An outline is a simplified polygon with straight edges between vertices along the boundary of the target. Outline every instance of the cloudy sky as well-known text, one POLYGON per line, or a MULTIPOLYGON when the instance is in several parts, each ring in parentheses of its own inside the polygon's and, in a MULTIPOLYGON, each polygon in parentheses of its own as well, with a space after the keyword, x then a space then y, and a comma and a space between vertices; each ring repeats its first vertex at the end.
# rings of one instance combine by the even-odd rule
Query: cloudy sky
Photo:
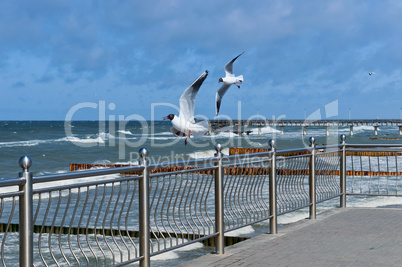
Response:
POLYGON ((98 1, 49 0, 43 1, 7 0, 0 2, 0 120, 63 120, 67 117, 79 120, 119 117, 151 118, 160 119, 167 114, 176 112, 172 105, 177 105, 182 92, 205 70, 209 70, 209 75, 197 95, 195 113, 213 119, 215 114, 215 95, 219 86, 218 79, 224 75, 223 65, 242 52, 246 52, 234 63, 235 74, 245 76, 241 89, 232 86, 223 98, 221 113, 235 119, 259 115, 271 118, 303 119, 306 115, 317 114, 323 118, 344 119, 400 118, 402 110, 402 2, 398 0, 379 1, 329 0, 217 1, 213 0, 195 1, 178 0, 162 1, 98 1))

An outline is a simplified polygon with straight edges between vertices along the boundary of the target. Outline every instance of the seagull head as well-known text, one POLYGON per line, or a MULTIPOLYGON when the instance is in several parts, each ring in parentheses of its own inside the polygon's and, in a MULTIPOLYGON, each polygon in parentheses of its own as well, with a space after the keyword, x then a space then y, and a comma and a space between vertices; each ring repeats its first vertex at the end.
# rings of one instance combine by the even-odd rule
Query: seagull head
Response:
POLYGON ((175 115, 174 114, 170 114, 165 117, 163 117, 163 120, 168 120, 166 119, 173 120, 175 115))
POLYGON ((218 83, 223 82, 223 78, 219 78, 219 79, 218 83))

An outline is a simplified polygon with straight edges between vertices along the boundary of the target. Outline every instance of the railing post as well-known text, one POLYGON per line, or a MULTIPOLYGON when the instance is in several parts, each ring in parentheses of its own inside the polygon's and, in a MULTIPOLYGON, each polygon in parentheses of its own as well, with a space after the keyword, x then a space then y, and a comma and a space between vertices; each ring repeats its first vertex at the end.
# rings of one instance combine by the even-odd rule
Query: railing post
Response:
POLYGON ((309 194, 310 200, 309 215, 310 219, 316 219, 316 187, 315 166, 315 146, 314 141, 315 143, 315 139, 314 137, 310 137, 309 139, 311 148, 311 154, 309 166, 309 194))
POLYGON ((220 234, 215 238, 216 248, 216 254, 224 254, 224 244, 225 246, 224 239, 224 201, 223 197, 224 193, 223 185, 224 171, 222 159, 222 145, 219 143, 215 145, 215 149, 217 153, 215 155, 219 160, 217 164, 218 168, 215 172, 215 218, 216 222, 215 227, 215 231, 220 234))
POLYGON ((143 160, 139 162, 144 166, 143 174, 143 178, 139 182, 139 213, 140 221, 139 219, 140 239, 140 256, 144 256, 140 261, 140 267, 150 267, 150 224, 149 201, 149 162, 147 158, 149 154, 148 150, 146 148, 142 148, 139 150, 139 154, 142 159, 143 160))
POLYGON ((276 182, 276 157, 275 144, 275 140, 272 139, 268 141, 271 148, 271 157, 269 173, 269 205, 270 225, 270 233, 273 234, 277 234, 277 203, 276 182))
POLYGON ((340 168, 340 188, 341 192, 340 199, 340 207, 345 208, 346 206, 346 137, 343 133, 340 137, 341 141, 340 143, 341 145, 341 149, 340 168))
POLYGON ((24 156, 19 159, 19 164, 23 171, 19 173, 19 179, 25 179, 25 183, 18 188, 25 193, 19 197, 19 220, 20 228, 19 233, 20 251, 19 249, 20 266, 31 267, 33 266, 33 180, 33 176, 29 169, 32 165, 32 161, 30 157, 24 156))

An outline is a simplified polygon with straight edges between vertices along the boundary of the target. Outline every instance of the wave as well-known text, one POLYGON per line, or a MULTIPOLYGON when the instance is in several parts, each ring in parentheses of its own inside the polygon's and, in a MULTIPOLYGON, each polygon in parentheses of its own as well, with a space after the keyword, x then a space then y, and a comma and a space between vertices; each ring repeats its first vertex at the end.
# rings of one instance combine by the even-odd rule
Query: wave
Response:
POLYGON ((62 138, 55 141, 68 141, 74 143, 105 143, 104 139, 103 139, 99 136, 96 138, 80 138, 73 136, 69 136, 62 138))
MULTIPOLYGON (((275 128, 268 126, 264 127, 262 127, 261 130, 261 134, 272 133, 280 133, 281 131, 275 128)), ((259 128, 253 128, 251 134, 259 134, 259 128)))
MULTIPOLYGON (((156 255, 152 257, 152 260, 157 261, 163 261, 175 259, 179 258, 179 256, 177 252, 181 252, 190 251, 202 248, 205 246, 201 243, 197 242, 192 244, 173 250, 175 251, 170 251, 162 254, 156 255)), ((182 242, 182 240, 178 241, 175 239, 173 239, 173 244, 171 245, 177 245, 182 242)), ((157 251, 158 249, 157 245, 154 245, 154 251, 157 251)), ((184 239, 184 242, 188 242, 188 240, 184 239)), ((168 247, 170 247, 170 244, 167 244, 168 247)))
POLYGON ((227 236, 239 236, 248 234, 253 233, 255 232, 254 228, 251 226, 245 226, 247 227, 242 227, 242 228, 231 231, 230 231, 226 234, 224 235, 227 236))
MULTIPOLYGON (((194 159, 198 159, 214 157, 214 154, 217 152, 214 150, 205 150, 203 151, 198 151, 188 154, 187 154, 190 158, 194 159)), ((222 149, 222 153, 225 155, 228 155, 229 153, 229 149, 230 148, 226 147, 222 149)))
POLYGON ((121 133, 127 135, 134 135, 131 131, 125 130, 119 130, 116 132, 121 133))
POLYGON ((53 141, 51 140, 30 140, 28 141, 18 141, 4 142, 0 142, 0 148, 4 147, 8 147, 31 146, 38 146, 36 145, 47 143, 53 141))

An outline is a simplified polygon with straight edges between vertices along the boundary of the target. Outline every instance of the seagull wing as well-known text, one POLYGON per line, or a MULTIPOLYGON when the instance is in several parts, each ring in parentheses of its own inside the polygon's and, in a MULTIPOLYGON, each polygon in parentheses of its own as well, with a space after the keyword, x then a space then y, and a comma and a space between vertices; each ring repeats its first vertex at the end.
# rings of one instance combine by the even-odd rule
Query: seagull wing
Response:
POLYGON ((200 87, 206 78, 208 74, 208 71, 206 71, 198 77, 183 93, 179 100, 180 108, 179 116, 180 120, 185 121, 189 121, 194 122, 194 116, 195 98, 200 88, 200 87))
POLYGON ((229 89, 230 85, 230 84, 223 83, 223 84, 218 90, 216 94, 216 115, 218 115, 220 108, 220 104, 221 106, 222 99, 227 90, 229 89))
POLYGON ((229 62, 230 63, 227 63, 224 69, 227 77, 234 77, 233 66, 233 62, 245 52, 243 52, 240 54, 229 62))

